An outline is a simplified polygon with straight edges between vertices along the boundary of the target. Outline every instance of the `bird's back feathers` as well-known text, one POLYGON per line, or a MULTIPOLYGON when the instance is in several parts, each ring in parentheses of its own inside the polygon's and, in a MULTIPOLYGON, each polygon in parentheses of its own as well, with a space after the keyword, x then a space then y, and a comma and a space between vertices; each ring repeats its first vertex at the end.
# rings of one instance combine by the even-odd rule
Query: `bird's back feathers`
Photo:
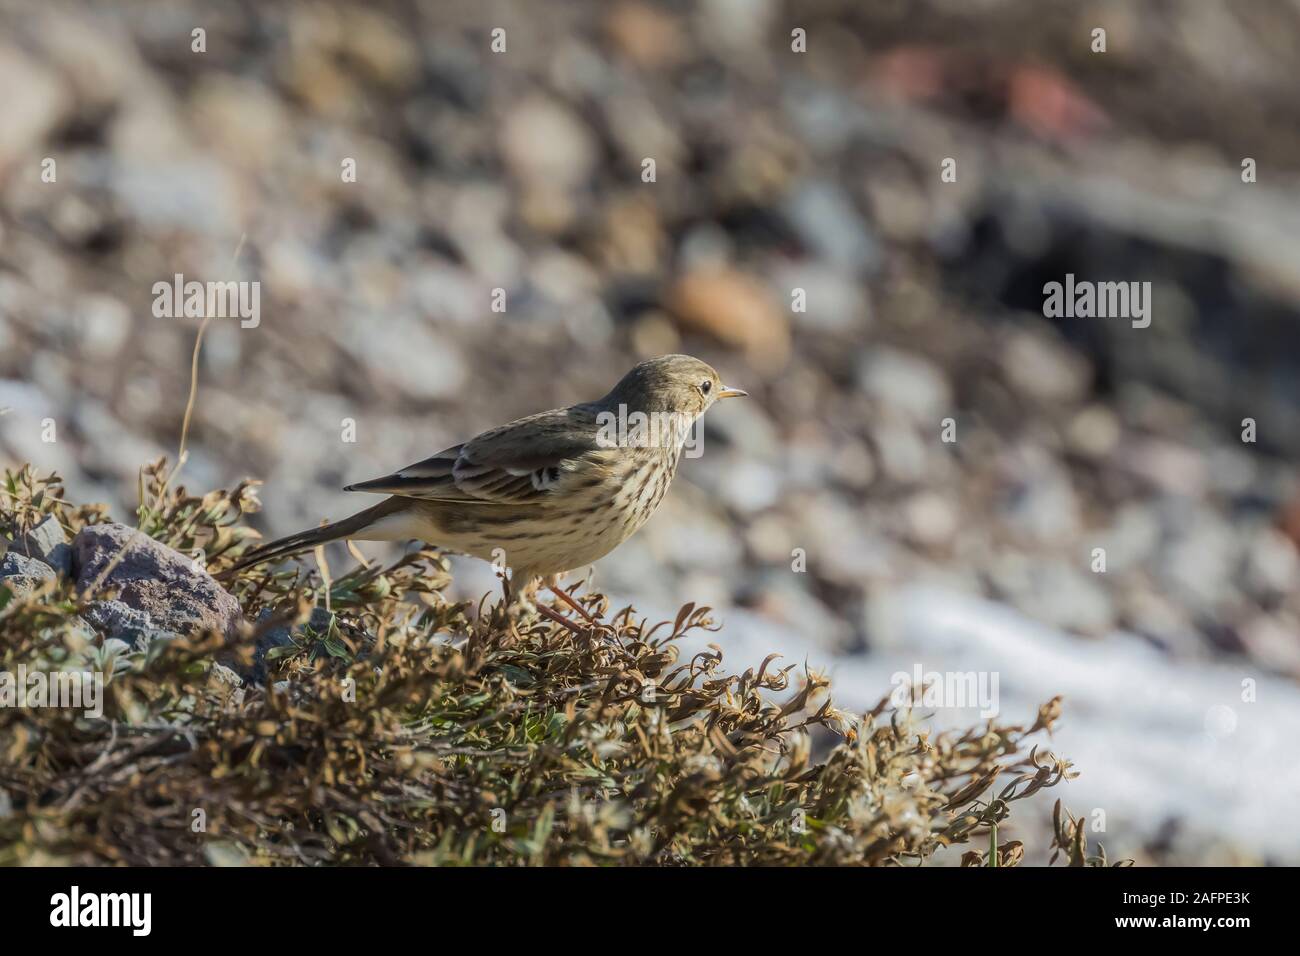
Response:
POLYGON ((388 494, 433 501, 499 504, 522 504, 540 502, 564 493, 573 477, 608 455, 598 444, 596 410, 589 404, 537 413, 485 432, 468 442, 451 447, 389 475, 346 486, 344 490, 388 494))

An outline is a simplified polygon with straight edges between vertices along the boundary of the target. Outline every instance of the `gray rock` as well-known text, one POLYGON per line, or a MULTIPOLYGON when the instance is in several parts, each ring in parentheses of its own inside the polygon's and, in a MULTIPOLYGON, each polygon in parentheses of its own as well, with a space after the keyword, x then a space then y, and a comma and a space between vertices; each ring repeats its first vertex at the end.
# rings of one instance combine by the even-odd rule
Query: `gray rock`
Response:
POLYGON ((1034 401, 1053 402, 1077 402, 1085 397, 1091 384, 1092 370, 1088 361, 1056 335, 1036 329, 1030 331, 1018 331, 1011 334, 999 353, 1004 373, 1012 386, 1019 392, 1034 401))
POLYGON ((64 576, 70 575, 72 554, 65 531, 55 516, 49 516, 35 528, 25 534, 14 546, 20 552, 30 557, 38 559, 64 576))
POLYGON ((1072 475, 1058 460, 1042 447, 1025 444, 1009 453, 1004 470, 1007 483, 1006 493, 1000 504, 1000 514, 1007 526, 1027 539, 1049 545, 1071 538, 1077 534, 1082 521, 1078 496, 1074 489, 1072 475))
POLYGON ((739 513, 748 515, 763 511, 779 501, 781 494, 781 475, 777 470, 766 464, 746 459, 741 459, 735 462, 721 489, 729 505, 739 513))
POLYGON ((799 328, 816 332, 845 333, 864 332, 869 323, 869 304, 864 287, 852 275, 818 263, 801 262, 778 269, 773 277, 772 283, 774 291, 783 302, 789 302, 792 289, 801 288, 806 292, 806 311, 793 313, 793 320, 799 328))
POLYGON ((803 550, 808 573, 843 587, 854 588, 869 580, 887 578, 897 573, 901 559, 895 542, 887 536, 862 533, 859 515, 852 508, 828 498, 811 499, 800 511, 800 523, 793 533, 793 546, 803 550))
POLYGON ((862 270, 873 271, 880 264, 881 254, 879 243, 858 214, 853 199, 836 183, 825 179, 801 183, 784 201, 783 210, 788 220, 804 242, 822 259, 853 275, 862 270))
POLYGON ((1300 676, 1300 643, 1295 638, 1297 631, 1297 623, 1294 619, 1278 618, 1263 613, 1249 618, 1241 629, 1242 642, 1249 651, 1252 658, 1271 668, 1295 676, 1300 676))
POLYGON ((147 612, 133 608, 119 600, 106 600, 89 603, 84 613, 84 618, 92 627, 106 638, 117 638, 133 645, 141 638, 150 643, 155 639, 173 637, 173 633, 158 627, 147 612))
POLYGON ((19 599, 24 598, 47 581, 55 579, 55 572, 50 566, 39 560, 24 555, 11 549, 0 557, 0 583, 6 587, 19 599))
POLYGON ((349 327, 344 334, 344 346, 387 385, 416 400, 445 399, 458 393, 466 384, 468 366, 455 343, 443 341, 427 323, 407 314, 396 314, 390 317, 392 334, 380 336, 369 334, 359 327, 349 327))
POLYGON ((111 589, 117 592, 118 601, 127 608, 142 612, 150 619, 154 628, 181 634, 211 629, 226 635, 233 634, 243 618, 238 603, 205 571, 196 568, 190 558, 121 524, 101 524, 83 528, 73 541, 73 562, 78 590, 84 592, 116 561, 99 585, 101 590, 111 589))
POLYGON ((23 92, 6 105, 5 123, 0 131, 0 166, 7 167, 44 142, 48 133, 60 124, 72 109, 74 101, 70 91, 55 72, 29 56, 19 47, 0 43, 0 87, 23 92))
POLYGON ((572 188, 586 181, 599 158, 599 146, 585 121, 560 101, 531 97, 515 104, 508 112, 499 125, 501 153, 508 167, 521 181, 562 189, 572 188))
POLYGON ((808 575, 794 574, 787 568, 762 573, 746 584, 745 591, 758 612, 796 633, 805 646, 831 651, 842 651, 852 646, 854 637, 851 627, 843 616, 834 613, 812 593, 808 575))
POLYGON ((1182 609, 1194 615, 1213 616, 1219 603, 1239 600, 1233 572, 1240 564, 1244 551, 1244 541, 1232 524, 1212 511, 1192 511, 1181 502, 1169 507, 1163 517, 1169 539, 1153 567, 1156 577, 1182 609))
POLYGON ((941 419, 955 413, 951 387, 944 371, 932 361, 922 356, 886 347, 879 347, 862 356, 858 378, 864 392, 881 403, 899 410, 917 422, 931 428, 937 433, 941 419))
POLYGON ((244 681, 234 670, 219 663, 214 663, 210 672, 210 686, 217 690, 226 692, 229 696, 229 702, 237 707, 243 704, 245 697, 244 681))
POLYGON ((1015 603, 1028 615, 1057 627, 1088 635, 1101 636, 1114 627, 1115 616, 1110 597, 1098 581, 1099 575, 1086 572, 1058 558, 1022 557, 1025 587, 1015 596, 1015 603))
POLYGON ((926 547, 941 547, 949 545, 960 528, 961 518, 959 505, 948 496, 932 491, 924 491, 914 495, 902 504, 900 515, 905 533, 911 541, 926 547))
POLYGON ((1300 578, 1300 556, 1295 545, 1288 536, 1273 528, 1265 527, 1249 537, 1245 559, 1244 577, 1246 584, 1254 594, 1267 598, 1286 595, 1294 591, 1300 578))
POLYGON ((233 688, 237 688, 242 686, 243 680, 235 671, 221 664, 214 664, 211 670, 211 674, 216 680, 233 688))
MULTIPOLYGON (((916 428, 894 417, 884 415, 870 425, 870 433, 876 449, 883 474, 891 480, 904 484, 913 484, 940 474, 947 459, 930 453, 931 446, 927 445, 918 434, 916 428)), ((932 434, 939 434, 937 422, 932 429, 932 434)))

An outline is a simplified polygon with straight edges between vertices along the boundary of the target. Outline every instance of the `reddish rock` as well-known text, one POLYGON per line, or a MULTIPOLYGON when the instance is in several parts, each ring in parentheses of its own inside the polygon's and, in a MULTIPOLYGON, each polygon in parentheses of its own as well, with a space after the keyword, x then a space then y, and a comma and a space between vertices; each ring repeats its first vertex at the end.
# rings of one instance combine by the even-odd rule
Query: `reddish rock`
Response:
POLYGON ((780 370, 788 358, 791 344, 789 322, 766 287, 756 279, 730 269, 700 269, 681 278, 671 290, 667 298, 668 307, 686 329, 706 334, 731 347, 742 350, 750 362, 768 371, 780 370))

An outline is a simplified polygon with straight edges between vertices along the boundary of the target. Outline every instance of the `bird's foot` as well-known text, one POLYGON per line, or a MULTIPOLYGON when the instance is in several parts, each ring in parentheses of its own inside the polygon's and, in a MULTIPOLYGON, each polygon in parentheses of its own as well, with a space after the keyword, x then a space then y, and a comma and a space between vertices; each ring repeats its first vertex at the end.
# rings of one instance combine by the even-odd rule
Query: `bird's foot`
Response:
POLYGON ((558 585, 558 581, 548 582, 547 587, 566 604, 574 610, 591 626, 598 626, 601 622, 594 616, 578 601, 568 592, 558 585))
POLYGON ((596 634, 610 638, 614 636, 614 629, 594 615, 568 591, 560 586, 558 575, 552 575, 545 579, 544 583, 549 590, 565 604, 579 615, 585 623, 586 627, 580 627, 566 616, 560 614, 553 609, 541 606, 545 616, 563 624, 577 633, 596 634))
POLYGON ((507 604, 506 611, 509 618, 518 625, 525 624, 544 618, 560 625, 578 635, 585 636, 604 633, 613 630, 597 618, 569 593, 559 586, 559 575, 552 575, 542 579, 536 579, 513 594, 507 587, 507 604), (556 609, 540 602, 537 598, 538 590, 543 584, 582 618, 584 625, 574 621, 556 609))
POLYGON ((512 591, 508 584, 505 585, 505 612, 508 621, 517 628, 525 627, 545 618, 560 624, 581 635, 586 632, 551 608, 537 601, 537 593, 540 580, 534 580, 517 591, 512 591))
POLYGON ((591 632, 590 628, 584 628, 575 623, 568 618, 551 608, 544 605, 537 605, 537 613, 581 636, 588 636, 591 632))

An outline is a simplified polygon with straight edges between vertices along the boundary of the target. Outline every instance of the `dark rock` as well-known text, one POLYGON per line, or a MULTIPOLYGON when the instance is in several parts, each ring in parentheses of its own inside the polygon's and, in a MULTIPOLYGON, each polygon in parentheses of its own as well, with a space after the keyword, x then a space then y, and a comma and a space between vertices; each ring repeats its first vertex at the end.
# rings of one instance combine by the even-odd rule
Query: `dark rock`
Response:
POLYGON ((54 569, 58 573, 65 576, 70 575, 72 553, 65 530, 55 517, 49 515, 42 523, 27 533, 13 545, 13 549, 29 557, 38 559, 54 569))
POLYGON ((55 572, 50 566, 39 560, 24 555, 11 549, 0 557, 0 583, 7 587, 14 594, 15 598, 23 598, 47 581, 55 579, 55 572))
MULTIPOLYGON (((145 614, 155 629, 181 634, 203 630, 213 630, 226 635, 234 633, 243 618, 238 603, 205 571, 196 568, 191 559, 121 524, 101 524, 83 528, 73 541, 73 562, 78 590, 85 593, 112 562, 117 562, 99 584, 100 590, 112 589, 117 592, 118 603, 145 614)), ((109 608, 104 614, 118 614, 121 621, 119 610, 109 608)))
POLYGON ((83 617, 91 626, 106 637, 117 638, 133 645, 141 636, 151 643, 154 639, 174 637, 173 633, 158 627, 147 612, 133 608, 118 600, 93 601, 87 607, 83 617))

